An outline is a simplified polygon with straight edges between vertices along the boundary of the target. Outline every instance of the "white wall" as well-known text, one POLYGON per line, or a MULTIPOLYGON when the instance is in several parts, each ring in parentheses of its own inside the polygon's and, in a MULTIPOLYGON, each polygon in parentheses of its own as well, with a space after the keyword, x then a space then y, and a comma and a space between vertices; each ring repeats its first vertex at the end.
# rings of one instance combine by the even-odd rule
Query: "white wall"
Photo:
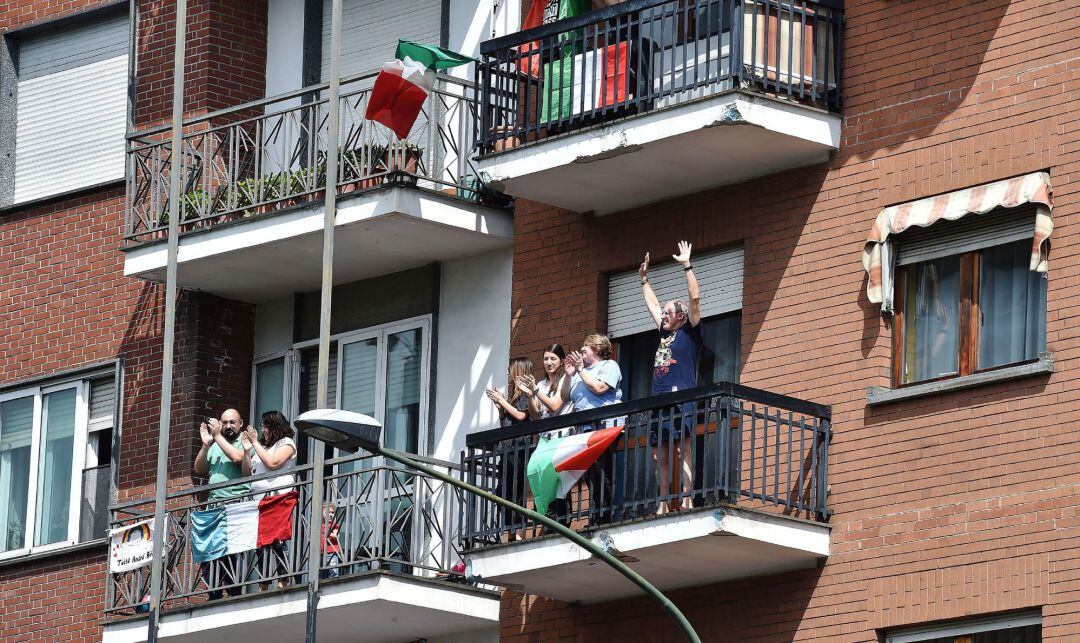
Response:
POLYGON ((510 305, 512 269, 512 249, 442 263, 438 327, 437 382, 435 398, 434 457, 457 462, 467 433, 497 427, 498 421, 494 406, 484 395, 486 385, 504 386, 509 356, 510 305))
MULTIPOLYGON (((304 15, 304 0, 269 0, 268 8, 267 56, 266 79, 266 95, 271 96, 302 88, 302 54, 304 15)), ((289 104, 299 105, 299 98, 289 104)))
MULTIPOLYGON (((450 0, 449 49, 474 57, 479 56, 481 42, 498 36, 517 31, 520 24, 520 0, 450 0), (499 8, 494 7, 498 2, 499 8)), ((473 75, 473 64, 452 69, 450 73, 456 77, 472 79, 473 75)))
POLYGON ((256 305, 255 320, 254 354, 257 358, 284 351, 291 347, 293 338, 294 303, 292 296, 280 299, 260 303, 256 305))

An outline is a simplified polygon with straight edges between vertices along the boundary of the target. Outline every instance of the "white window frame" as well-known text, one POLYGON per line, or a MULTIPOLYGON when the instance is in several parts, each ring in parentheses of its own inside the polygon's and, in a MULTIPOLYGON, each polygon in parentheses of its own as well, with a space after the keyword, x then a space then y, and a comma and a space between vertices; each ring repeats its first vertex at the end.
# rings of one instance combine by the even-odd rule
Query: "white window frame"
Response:
MULTIPOLYGON (((377 337, 378 343, 376 394, 378 402, 375 419, 383 422, 385 418, 386 394, 386 371, 389 335, 418 328, 422 335, 421 358, 421 372, 418 449, 421 455, 427 455, 428 447, 431 363, 432 315, 428 314, 332 335, 330 341, 335 342, 338 360, 336 396, 333 402, 335 409, 341 406, 344 348, 348 344, 377 337)), ((287 358, 286 385, 286 414, 290 419, 296 416, 300 407, 300 390, 299 381, 300 361, 299 356, 302 350, 318 345, 318 339, 296 342, 289 351, 265 356, 259 359, 259 363, 278 358, 291 351, 292 359, 287 358)), ((256 391, 254 363, 252 377, 251 406, 253 414, 256 391)), ((348 455, 341 451, 336 455, 348 455)))
POLYGON ((30 397, 34 397, 34 411, 32 427, 27 507, 23 547, 0 553, 0 561, 33 553, 45 552, 72 546, 78 542, 82 493, 82 472, 85 467, 89 408, 89 378, 45 386, 34 386, 0 394, 0 404, 14 400, 30 397), (41 473, 41 433, 47 419, 44 404, 44 395, 69 389, 76 390, 76 401, 73 433, 71 483, 72 487, 69 499, 68 533, 66 539, 45 545, 35 546, 37 531, 38 481, 41 473))
POLYGON ((253 360, 251 373, 250 402, 248 416, 250 425, 257 427, 260 418, 255 417, 256 411, 258 382, 257 378, 259 365, 280 359, 284 359, 284 370, 282 395, 283 407, 280 411, 291 421, 295 414, 291 413, 292 409, 299 408, 293 403, 295 382, 294 372, 299 370, 295 368, 297 351, 293 349, 287 349, 265 355, 253 360))
POLYGON ((1042 617, 1039 612, 1033 613, 1014 614, 942 625, 912 628, 890 633, 886 635, 885 643, 916 643, 951 636, 956 637, 994 631, 1042 624, 1042 617))

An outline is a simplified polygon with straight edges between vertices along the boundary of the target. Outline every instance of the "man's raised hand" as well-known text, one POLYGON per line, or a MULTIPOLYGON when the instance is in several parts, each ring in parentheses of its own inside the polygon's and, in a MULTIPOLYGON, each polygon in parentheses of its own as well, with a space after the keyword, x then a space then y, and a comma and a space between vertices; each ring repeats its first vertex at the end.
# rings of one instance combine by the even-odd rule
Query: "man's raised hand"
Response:
POLYGON ((205 447, 209 446, 213 442, 213 438, 207 425, 205 422, 200 424, 200 436, 203 446, 205 447))
POLYGON ((648 252, 646 252, 643 263, 639 266, 639 276, 643 279, 647 277, 647 273, 650 259, 650 256, 648 252))
POLYGON ((686 266, 690 265, 690 259, 692 244, 686 241, 680 241, 678 244, 679 255, 672 255, 674 260, 685 267, 686 266))

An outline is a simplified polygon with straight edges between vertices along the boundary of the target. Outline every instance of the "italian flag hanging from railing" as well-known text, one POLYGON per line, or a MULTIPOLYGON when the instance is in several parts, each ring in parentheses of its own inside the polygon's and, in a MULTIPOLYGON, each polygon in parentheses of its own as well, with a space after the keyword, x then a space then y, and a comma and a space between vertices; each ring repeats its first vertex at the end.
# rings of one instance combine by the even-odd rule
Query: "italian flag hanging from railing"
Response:
POLYGON ((376 80, 370 96, 365 116, 369 120, 379 122, 392 130, 399 139, 406 139, 427 97, 434 87, 437 71, 473 62, 473 58, 436 46, 422 44, 406 40, 399 40, 396 52, 396 60, 384 64, 376 80))

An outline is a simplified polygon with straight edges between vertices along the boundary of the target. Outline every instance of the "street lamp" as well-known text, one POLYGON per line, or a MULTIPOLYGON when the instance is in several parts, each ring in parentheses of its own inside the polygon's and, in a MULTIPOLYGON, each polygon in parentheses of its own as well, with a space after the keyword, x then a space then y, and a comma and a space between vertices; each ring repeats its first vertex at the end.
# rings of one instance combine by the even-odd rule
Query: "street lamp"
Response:
POLYGON ((685 616, 670 599, 633 570, 601 547, 565 526, 541 514, 413 460, 407 454, 380 446, 381 422, 369 416, 344 410, 317 409, 300 414, 294 421, 295 428, 315 439, 353 453, 362 448, 370 453, 382 456, 516 512, 558 533, 606 563, 635 584, 656 601, 673 618, 688 640, 694 643, 701 643, 701 640, 685 616))

